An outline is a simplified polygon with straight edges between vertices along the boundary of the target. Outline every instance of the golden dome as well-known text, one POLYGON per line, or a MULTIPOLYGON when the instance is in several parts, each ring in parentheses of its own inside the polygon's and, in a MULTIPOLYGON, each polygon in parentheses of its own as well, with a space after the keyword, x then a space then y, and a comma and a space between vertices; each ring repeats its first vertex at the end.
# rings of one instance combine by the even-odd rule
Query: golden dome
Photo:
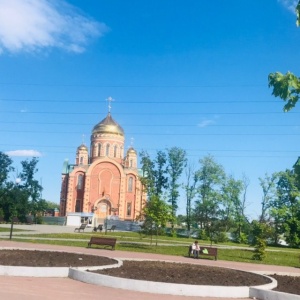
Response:
POLYGON ((131 154, 129 153, 134 154, 136 155, 137 154, 135 149, 132 147, 130 147, 127 152, 127 154, 131 154))
POLYGON ((78 152, 80 150, 84 150, 88 151, 88 149, 86 145, 82 144, 77 148, 78 152))
POLYGON ((112 118, 110 113, 108 113, 107 117, 100 122, 96 125, 95 125, 93 129, 92 134, 105 133, 115 134, 119 135, 124 136, 124 131, 122 127, 116 122, 112 118))

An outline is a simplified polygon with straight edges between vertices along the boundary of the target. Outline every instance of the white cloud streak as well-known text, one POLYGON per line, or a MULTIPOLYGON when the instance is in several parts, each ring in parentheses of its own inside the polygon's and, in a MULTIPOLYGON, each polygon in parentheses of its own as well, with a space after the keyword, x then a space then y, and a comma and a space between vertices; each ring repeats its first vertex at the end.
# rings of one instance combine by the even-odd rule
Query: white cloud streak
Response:
POLYGON ((12 151, 8 151, 4 153, 11 157, 41 157, 42 155, 43 154, 38 151, 34 150, 16 150, 12 151))
POLYGON ((279 4, 280 3, 286 8, 292 12, 295 13, 295 9, 297 5, 298 1, 299 0, 278 0, 279 4))
POLYGON ((214 118, 212 119, 203 119, 200 123, 199 122, 197 126, 201 128, 204 128, 214 124, 216 124, 216 120, 218 119, 218 116, 214 116, 214 118))
POLYGON ((58 48, 71 52, 80 53, 84 51, 91 38, 102 36, 108 29, 107 25, 95 21, 85 16, 72 6, 63 0, 0 0, 0 53, 7 52, 13 53, 24 52, 37 52, 43 49, 58 48))
POLYGON ((198 125, 198 127, 202 128, 206 127, 215 123, 215 121, 213 120, 202 120, 198 125))

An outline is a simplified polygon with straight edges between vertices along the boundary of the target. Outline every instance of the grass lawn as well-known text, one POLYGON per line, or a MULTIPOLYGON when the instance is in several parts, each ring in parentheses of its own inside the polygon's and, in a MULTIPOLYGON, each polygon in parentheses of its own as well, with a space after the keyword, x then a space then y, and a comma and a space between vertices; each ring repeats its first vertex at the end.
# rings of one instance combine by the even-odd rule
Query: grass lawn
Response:
MULTIPOLYGON (((22 237, 27 237, 27 239, 21 239, 19 234, 14 234, 13 240, 18 241, 45 244, 62 245, 80 247, 86 247, 89 240, 92 235, 105 236, 112 236, 117 238, 116 250, 135 252, 156 253, 161 254, 181 256, 188 256, 188 244, 189 246, 194 239, 184 238, 180 238, 165 236, 160 236, 157 238, 158 246, 156 246, 156 237, 153 237, 151 242, 151 237, 132 232, 114 232, 105 234, 101 233, 83 232, 85 233, 44 234, 33 234, 22 235, 22 237)), ((218 260, 235 261, 262 264, 276 265, 298 267, 300 266, 299 259, 299 249, 295 249, 279 247, 268 247, 266 253, 266 258, 262 261, 252 260, 253 250, 247 245, 242 245, 231 243, 223 243, 218 245, 218 260)), ((209 241, 199 241, 200 246, 204 245, 208 247, 209 241)), ((204 257, 207 259, 214 259, 209 257, 204 257)), ((4 228, 0 228, 0 232, 4 228)), ((98 246, 92 246, 96 248, 98 246)))

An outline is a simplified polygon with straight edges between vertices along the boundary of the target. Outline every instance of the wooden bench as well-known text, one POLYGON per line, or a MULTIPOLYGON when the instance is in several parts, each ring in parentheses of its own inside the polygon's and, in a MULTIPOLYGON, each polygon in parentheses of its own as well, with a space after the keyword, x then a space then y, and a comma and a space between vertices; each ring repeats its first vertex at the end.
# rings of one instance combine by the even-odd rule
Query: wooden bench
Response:
POLYGON ((98 227, 94 227, 93 230, 93 232, 97 232, 98 229, 101 233, 103 229, 103 225, 99 224, 101 225, 98 225, 98 227))
POLYGON ((30 225, 34 224, 33 219, 30 217, 26 217, 26 224, 30 225))
POLYGON ((75 231, 80 232, 82 230, 83 232, 87 225, 88 224, 82 223, 80 227, 76 228, 75 228, 74 232, 77 232, 75 231))
POLYGON ((106 229, 106 231, 113 231, 113 233, 116 228, 116 225, 112 225, 111 227, 106 229))
POLYGON ((111 246, 113 251, 115 248, 116 241, 117 239, 115 238, 99 237, 92 236, 90 239, 90 242, 88 243, 88 247, 91 247, 92 244, 98 245, 111 246))
MULTIPOLYGON (((213 247, 200 247, 200 249, 199 256, 203 255, 204 256, 213 256, 217 261, 217 248, 213 247), (204 252, 206 252, 205 249, 207 250, 207 253, 204 252)), ((191 257, 192 253, 192 245, 190 245, 188 251, 188 256, 191 257)))
POLYGON ((13 223, 19 224, 20 222, 20 221, 18 217, 13 217, 13 221, 12 219, 13 223))

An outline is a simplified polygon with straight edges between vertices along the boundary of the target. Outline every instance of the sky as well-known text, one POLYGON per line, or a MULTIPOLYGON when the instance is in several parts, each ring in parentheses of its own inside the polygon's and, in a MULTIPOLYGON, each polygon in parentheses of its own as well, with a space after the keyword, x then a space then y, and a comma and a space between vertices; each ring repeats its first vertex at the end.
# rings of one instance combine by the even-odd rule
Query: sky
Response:
MULTIPOLYGON (((216 0, 212 1, 196 0, 154 0, 148 1, 100 0, 0 0, 0 127, 1 133, 0 150, 11 156, 17 169, 21 170, 20 161, 30 159, 34 156, 39 158, 37 178, 43 185, 43 199, 59 203, 62 165, 67 157, 70 163, 75 163, 76 148, 83 142, 89 147, 92 128, 108 114, 107 98, 111 96, 114 100, 111 105, 111 116, 123 127, 126 137, 126 149, 132 145, 139 152, 145 150, 154 157, 157 151, 177 146, 186 150, 189 162, 199 168, 199 160, 211 154, 217 162, 223 166, 227 174, 239 179, 245 176, 249 179, 246 214, 251 218, 257 218, 260 213, 262 190, 259 184, 259 177, 292 168, 300 153, 299 106, 288 113, 283 112, 283 101, 272 96, 272 91, 268 86, 268 74, 277 71, 284 73, 290 71, 300 76, 299 56, 300 30, 296 25, 295 5, 297 1, 281 0, 216 0)), ((181 194, 178 213, 185 213, 185 198, 181 194)))

